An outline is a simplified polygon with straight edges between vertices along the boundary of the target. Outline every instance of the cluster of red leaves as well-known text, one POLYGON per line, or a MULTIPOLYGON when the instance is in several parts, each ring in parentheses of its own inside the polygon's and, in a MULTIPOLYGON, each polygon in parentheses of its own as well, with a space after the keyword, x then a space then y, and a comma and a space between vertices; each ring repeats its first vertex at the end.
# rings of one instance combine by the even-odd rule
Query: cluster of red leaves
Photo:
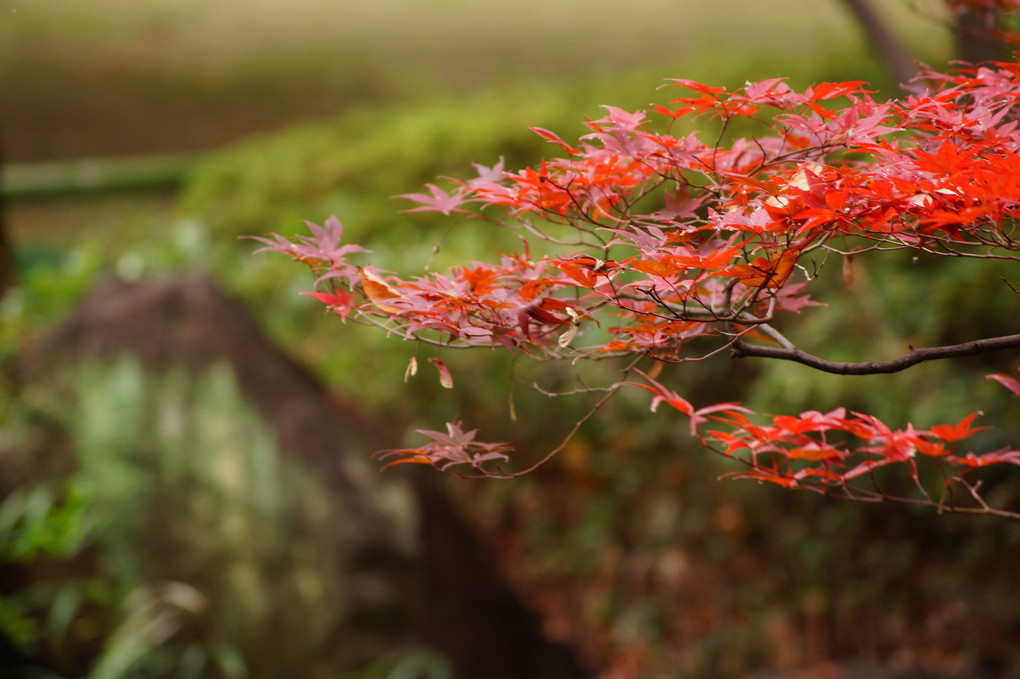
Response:
POLYGON ((507 453, 511 451, 509 444, 477 442, 474 440, 478 430, 464 432, 458 421, 447 423, 447 433, 425 430, 416 432, 431 440, 425 446, 414 449, 395 449, 382 451, 376 455, 382 459, 397 458, 386 466, 404 463, 421 463, 434 465, 443 470, 456 465, 467 465, 481 471, 486 464, 495 461, 508 461, 507 453))
MULTIPOLYGON (((909 424, 903 429, 892 429, 876 417, 860 413, 849 413, 842 408, 826 413, 807 411, 796 416, 784 415, 772 417, 769 424, 757 424, 745 416, 751 411, 732 403, 717 404, 696 411, 688 401, 655 380, 642 373, 647 383, 634 385, 653 393, 652 411, 663 402, 690 417, 692 435, 697 435, 702 444, 730 458, 740 459, 748 468, 727 475, 736 478, 763 481, 790 488, 810 489, 820 492, 839 490, 847 498, 882 499, 880 492, 851 484, 856 478, 870 478, 876 469, 893 464, 906 464, 922 498, 934 505, 920 481, 916 460, 918 456, 944 462, 945 488, 949 489, 955 481, 966 485, 964 476, 968 471, 994 464, 1004 463, 1020 466, 1020 450, 1006 448, 978 455, 972 452, 958 454, 953 445, 988 427, 971 427, 980 412, 971 413, 955 425, 936 425, 927 430, 918 430, 909 424), (705 429, 702 425, 708 422, 725 425, 726 429, 705 429)), ((1007 375, 988 375, 1020 396, 1020 382, 1007 375)))
MULTIPOLYGON (((496 346, 542 358, 592 358, 635 354, 664 362, 694 361, 751 338, 793 347, 771 324, 778 312, 797 312, 815 304, 804 290, 827 259, 863 252, 905 249, 953 257, 1017 258, 1020 208, 1020 61, 944 74, 922 73, 916 94, 885 103, 874 100, 862 82, 822 83, 797 92, 781 79, 750 83, 734 91, 685 80, 669 81, 682 95, 648 113, 609 107, 575 146, 545 129, 534 129, 563 154, 516 173, 477 165, 478 177, 404 196, 425 209, 448 215, 500 209, 508 213, 502 222, 550 245, 550 255, 533 258, 529 246, 495 264, 474 263, 439 274, 406 279, 347 260, 359 247, 340 245, 341 225, 335 218, 293 243, 276 235, 263 249, 282 252, 312 266, 320 276, 315 297, 343 317, 376 324, 399 336, 445 347, 496 346), (765 133, 721 143, 724 133, 672 135, 677 120, 710 118, 725 131, 739 121, 765 133), (569 226, 577 236, 570 244, 549 235, 549 224, 569 226), (690 350, 694 338, 715 339, 711 349, 690 350)), ((740 408, 725 403, 698 410, 654 380, 640 386, 690 416, 692 432, 729 455, 746 449, 750 470, 740 475, 795 486, 844 485, 880 465, 911 462, 917 451, 960 469, 1000 462, 1020 464, 1020 452, 955 455, 943 429, 892 431, 870 416, 806 413, 798 418, 776 418, 771 426, 754 426, 740 408), (854 449, 826 441, 829 430, 861 439, 854 449), (725 421, 731 432, 701 433, 708 418, 725 421)), ((477 454, 452 454, 458 436, 391 455, 447 467, 462 462, 480 469, 477 454)))

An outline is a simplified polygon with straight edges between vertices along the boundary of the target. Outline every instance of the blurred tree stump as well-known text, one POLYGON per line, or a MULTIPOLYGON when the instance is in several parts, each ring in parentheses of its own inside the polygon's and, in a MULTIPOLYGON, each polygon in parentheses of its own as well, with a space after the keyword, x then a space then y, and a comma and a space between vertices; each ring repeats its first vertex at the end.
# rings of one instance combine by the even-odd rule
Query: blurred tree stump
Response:
MULTIPOLYGON (((151 374, 180 369, 196 376, 216 365, 229 367, 239 391, 275 435, 281 456, 303 467, 324 489, 329 500, 328 527, 342 543, 345 556, 326 578, 345 587, 344 601, 321 600, 315 605, 345 610, 342 618, 320 646, 355 647, 340 656, 362 663, 401 644, 418 643, 432 646, 447 656, 463 679, 568 679, 585 676, 571 652, 543 638, 538 621, 525 609, 488 562, 474 538, 437 487, 416 470, 379 473, 365 455, 379 446, 371 426, 358 425, 355 414, 338 409, 335 398, 305 369, 269 343, 240 303, 223 294, 211 281, 198 275, 150 279, 133 285, 111 279, 97 287, 70 316, 25 356, 19 372, 23 387, 60 384, 76 366, 88 361, 112 362, 126 355, 134 358, 151 374)), ((186 554, 150 565, 163 581, 180 581, 202 591, 203 583, 189 580, 186 554)), ((187 552, 190 536, 178 537, 178 550, 187 552)), ((334 667, 335 677, 350 668, 334 667)), ((336 654, 326 647, 322 652, 330 657, 336 654)), ((262 675, 257 666, 247 670, 262 675)), ((175 539, 169 534, 154 539, 175 539)))

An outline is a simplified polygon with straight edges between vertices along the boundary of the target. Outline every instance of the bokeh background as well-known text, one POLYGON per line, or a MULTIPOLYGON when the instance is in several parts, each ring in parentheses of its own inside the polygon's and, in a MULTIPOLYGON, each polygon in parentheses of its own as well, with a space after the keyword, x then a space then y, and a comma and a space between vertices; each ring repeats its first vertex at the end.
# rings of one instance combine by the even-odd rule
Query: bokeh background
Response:
MULTIPOLYGON (((868 676, 1003 677, 1020 675, 1019 528, 1000 520, 947 516, 906 507, 852 505, 716 478, 731 468, 692 445, 674 421, 647 413, 647 398, 620 398, 584 428, 550 465, 514 481, 478 481, 396 469, 381 472, 371 452, 415 440, 412 432, 460 416, 490 439, 514 441, 522 467, 556 445, 589 404, 582 399, 547 399, 519 385, 535 380, 551 388, 577 379, 569 365, 516 366, 492 352, 447 356, 458 389, 447 393, 427 371, 405 384, 403 371, 416 348, 337 321, 300 293, 312 284, 307 270, 276 255, 254 255, 245 235, 303 233, 304 223, 336 215, 381 266, 408 273, 518 246, 488 228, 407 212, 391 197, 504 157, 509 168, 535 163, 546 150, 528 125, 576 138, 602 103, 637 109, 670 96, 657 87, 672 76, 728 86, 783 75, 799 88, 816 81, 867 80, 882 98, 896 95, 900 79, 843 1, 756 0, 513 0, 288 0, 0 0, 0 137, 3 166, 2 231, 10 261, 0 308, 0 559, 0 675, 16 677, 338 677, 351 678, 868 676)), ((1015 357, 994 355, 850 382, 791 366, 706 361, 673 376, 696 403, 740 399, 771 413, 846 405, 923 426, 981 409, 994 428, 974 443, 986 449, 1018 441, 1020 411, 1005 391, 979 376, 1015 368, 1015 357)), ((826 307, 797 337, 834 359, 1015 331, 1015 306, 1000 284, 1009 269, 967 265, 935 270, 896 260, 861 269, 853 291, 831 286, 826 307)), ((942 68, 960 52, 940 1, 870 3, 912 59, 942 68)), ((1020 484, 1005 474, 985 481, 991 502, 1015 506, 1020 484)))

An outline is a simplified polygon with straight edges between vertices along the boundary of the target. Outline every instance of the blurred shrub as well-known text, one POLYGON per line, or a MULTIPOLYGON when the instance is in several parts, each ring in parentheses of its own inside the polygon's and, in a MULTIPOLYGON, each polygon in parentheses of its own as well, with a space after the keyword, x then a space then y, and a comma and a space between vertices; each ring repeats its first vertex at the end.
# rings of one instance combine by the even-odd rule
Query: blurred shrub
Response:
MULTIPOLYGON (((383 266, 421 268, 456 217, 401 213, 412 203, 392 199, 398 194, 422 191, 423 184, 444 175, 470 179, 472 163, 492 166, 502 157, 511 171, 538 162, 549 145, 527 128, 536 126, 552 129, 568 141, 588 132, 583 120, 602 116, 601 104, 637 109, 648 107, 650 101, 668 102, 674 92, 656 90, 670 75, 737 87, 749 78, 785 76, 799 87, 818 80, 863 79, 875 83, 878 91, 889 91, 890 84, 871 55, 848 48, 817 55, 811 60, 794 60, 783 54, 769 56, 729 53, 682 65, 661 64, 652 69, 589 75, 573 81, 508 82, 469 97, 450 97, 371 107, 353 107, 330 122, 306 124, 244 142, 214 154, 197 167, 186 182, 182 197, 183 211, 207 225, 217 237, 301 232, 303 219, 319 223, 332 214, 338 216, 347 228, 346 238, 374 248, 383 266)), ((501 245, 502 230, 485 227, 450 238, 453 262, 478 253, 488 254, 501 245)))
MULTIPOLYGON (((91 511, 91 500, 81 484, 72 478, 19 486, 5 496, 0 504, 0 561, 10 572, 19 565, 39 561, 72 559, 94 540, 95 521, 91 511)), ((31 583, 0 596, 0 632, 14 647, 28 654, 36 653, 46 646, 60 645, 72 632, 71 627, 80 610, 88 604, 103 606, 108 600, 109 591, 100 582, 86 578, 31 583)))
MULTIPOLYGON (((91 286, 104 265, 101 242, 89 242, 66 251, 38 249, 20 250, 16 252, 16 266, 19 273, 17 285, 8 290, 0 300, 0 361, 11 361, 23 342, 67 311, 91 286)), ((5 393, 0 389, 0 398, 5 393)))
MULTIPOLYGON (((195 591, 188 595, 189 634, 195 641, 214 646, 218 639, 229 640, 248 661, 263 667, 301 667, 310 649, 321 643, 345 613, 342 606, 321 607, 321 601, 343 602, 342 584, 332 577, 342 556, 329 528, 328 503, 317 483, 280 457, 272 433, 238 391, 229 368, 215 368, 196 380, 176 370, 162 376, 148 375, 137 363, 125 358, 111 367, 83 366, 75 379, 76 390, 67 428, 76 451, 83 481, 92 485, 103 556, 111 575, 124 592, 157 585, 188 594, 174 583, 184 583, 195 591)), ((168 592, 139 592, 131 614, 140 615, 157 627, 167 624, 168 592)), ((128 637, 138 644, 152 643, 161 634, 154 630, 153 635, 128 637)), ((153 663, 158 655, 151 651, 138 655, 137 662, 153 663)), ((126 671, 134 665, 123 660, 100 661, 123 664, 126 671)), ((181 661, 185 649, 177 648, 172 654, 181 661)))
MULTIPOLYGON (((101 643, 88 676, 100 679, 146 676, 188 678, 249 676, 251 672, 272 676, 332 677, 343 668, 354 671, 375 661, 366 677, 400 676, 397 667, 414 667, 438 679, 444 677, 442 659, 425 651, 397 652, 368 630, 350 627, 349 617, 361 614, 365 593, 343 576, 350 558, 324 489, 303 469, 281 456, 272 433, 238 390, 231 371, 222 365, 196 377, 177 369, 153 375, 128 357, 111 364, 83 363, 69 377, 70 390, 44 394, 38 386, 30 398, 41 411, 32 421, 60 427, 77 469, 64 481, 24 483, 0 503, 0 531, 4 561, 31 564, 41 557, 64 560, 80 556, 83 544, 92 545, 94 566, 32 584, 0 604, 0 630, 29 654, 50 647, 53 657, 67 656, 66 645, 76 643, 73 631, 89 627, 101 643)), ((54 450, 32 450, 30 457, 53 455, 54 450)))
POLYGON ((78 483, 64 481, 60 482, 45 482, 29 487, 18 487, 6 496, 0 506, 0 560, 9 563, 30 561, 44 557, 68 558, 78 552, 90 538, 93 526, 90 515, 90 499, 78 483))

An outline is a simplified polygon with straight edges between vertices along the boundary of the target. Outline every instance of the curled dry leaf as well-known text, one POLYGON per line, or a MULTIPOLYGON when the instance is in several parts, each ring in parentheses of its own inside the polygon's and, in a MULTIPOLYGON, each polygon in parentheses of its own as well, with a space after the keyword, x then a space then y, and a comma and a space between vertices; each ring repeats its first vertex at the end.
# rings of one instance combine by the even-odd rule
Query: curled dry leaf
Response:
POLYGON ((400 313, 400 308, 382 303, 383 301, 400 297, 400 294, 375 273, 365 268, 360 269, 361 278, 360 280, 362 289, 368 299, 372 302, 381 310, 387 313, 393 314, 400 313))
POLYGON ((849 253, 843 257, 842 268, 842 276, 845 284, 849 286, 855 282, 854 253, 849 253))

